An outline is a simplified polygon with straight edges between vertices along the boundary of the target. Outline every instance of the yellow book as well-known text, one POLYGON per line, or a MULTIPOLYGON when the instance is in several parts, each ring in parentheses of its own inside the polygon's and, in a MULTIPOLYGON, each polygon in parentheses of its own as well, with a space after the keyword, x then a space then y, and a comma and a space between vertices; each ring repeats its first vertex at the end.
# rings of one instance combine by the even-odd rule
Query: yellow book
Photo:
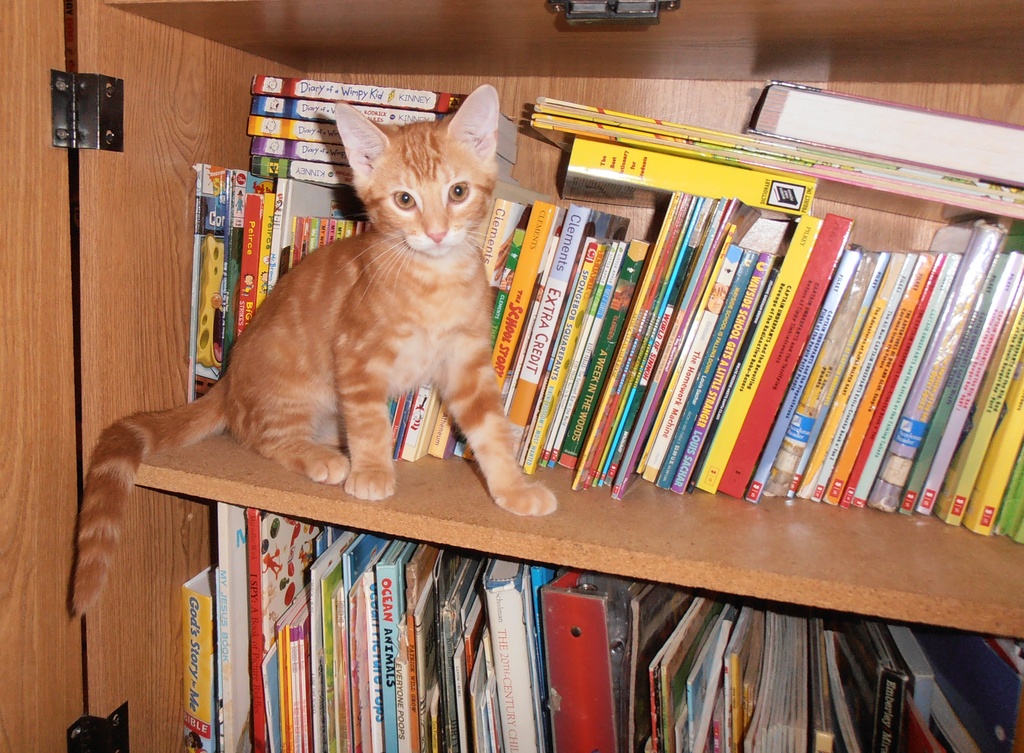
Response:
POLYGON ((247 122, 247 133, 252 136, 303 141, 340 146, 342 141, 334 123, 295 119, 270 117, 255 115, 250 115, 247 122))
POLYGON ((642 149, 611 142, 576 137, 574 141, 564 181, 563 196, 569 198, 597 199, 601 198, 649 203, 646 198, 675 191, 710 197, 735 197, 750 206, 802 215, 809 211, 815 190, 815 181, 811 179, 642 149))
MULTIPOLYGON (((1024 352, 1024 308, 1021 304, 1024 286, 1019 284, 1010 310, 1017 312, 1004 328, 1002 338, 978 395, 971 429, 954 457, 952 466, 942 487, 934 513, 949 524, 962 523, 977 533, 989 533, 1002 499, 1006 481, 1000 489, 984 488, 984 468, 990 455, 999 455, 998 430, 1016 422, 1013 433, 1024 433, 1024 424, 1021 414, 1015 413, 1012 398, 1022 399, 1016 393, 1021 382, 1021 357, 1024 352)), ((1007 482, 1014 461, 1010 457, 1003 477, 1007 482)), ((1010 442, 1014 457, 1020 445, 1011 435, 1010 442)), ((995 476, 1001 472, 992 467, 988 474, 995 476)))
POLYGON ((805 216, 800 218, 784 257, 766 308, 753 333, 752 344, 742 365, 733 392, 728 401, 695 484, 697 488, 713 493, 717 491, 722 471, 728 462, 744 419, 755 394, 768 358, 791 306, 793 298, 809 259, 823 220, 812 216, 805 216))
POLYGON ((831 479, 825 490, 825 501, 834 505, 843 503, 844 492, 874 414, 895 364, 897 355, 935 262, 935 257, 929 254, 920 254, 911 260, 913 271, 905 291, 901 295, 863 393, 847 431, 845 440, 832 472, 831 479))
POLYGON ((292 709, 291 657, 290 646, 290 626, 285 624, 278 630, 277 639, 279 682, 279 696, 278 700, 281 729, 281 750, 287 753, 293 750, 292 739, 293 714, 292 709))
POLYGON ((256 286, 256 308, 260 306, 268 293, 270 284, 270 264, 272 248, 273 223, 276 204, 276 193, 271 192, 262 195, 263 207, 259 252, 260 256, 259 263, 259 274, 256 286))
POLYGON ((531 210, 523 245, 512 281, 492 355, 492 362, 499 384, 503 384, 512 369, 516 348, 523 330, 524 320, 550 233, 558 212, 558 207, 547 202, 536 202, 531 210))
POLYGON ((839 504, 825 498, 826 487, 846 436, 846 432, 842 430, 845 417, 857 407, 862 391, 858 393, 858 382, 864 369, 870 369, 873 343, 879 335, 886 307, 903 270, 906 255, 902 253, 889 254, 881 283, 869 306, 854 349, 841 377, 838 388, 825 417, 819 439, 811 454, 798 496, 817 501, 828 501, 833 504, 839 504))
POLYGON ((216 744, 215 725, 215 712, 216 700, 214 663, 215 659, 214 577, 212 568, 207 568, 182 585, 182 626, 184 673, 183 699, 184 715, 183 722, 185 738, 199 741, 203 750, 213 750, 216 744))
MULTIPOLYGON (((662 272, 662 262, 666 252, 666 245, 671 229, 671 220, 662 223, 658 238, 645 263, 639 287, 633 297, 629 315, 619 337, 619 343, 627 343, 631 341, 640 323, 641 314, 647 305, 652 285, 662 272)), ((577 460, 572 486, 575 491, 585 487, 591 458, 595 452, 600 452, 603 448, 597 446, 600 432, 594 430, 599 426, 598 421, 608 413, 612 399, 614 381, 621 370, 627 357, 629 348, 619 347, 606 381, 589 431, 577 460)), ((674 194, 670 208, 666 215, 666 220, 670 220, 678 211, 683 197, 674 194)))

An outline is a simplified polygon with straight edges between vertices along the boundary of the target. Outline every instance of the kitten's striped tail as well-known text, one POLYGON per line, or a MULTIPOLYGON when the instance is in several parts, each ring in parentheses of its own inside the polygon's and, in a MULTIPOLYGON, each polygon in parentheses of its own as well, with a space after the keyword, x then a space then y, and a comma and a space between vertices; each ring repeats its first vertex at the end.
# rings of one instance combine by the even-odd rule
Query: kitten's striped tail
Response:
POLYGON ((163 411, 135 414, 117 421, 103 431, 94 450, 86 480, 78 524, 76 561, 70 610, 80 616, 96 601, 103 587, 121 535, 127 501, 134 486, 138 467, 149 454, 193 443, 223 431, 226 426, 224 391, 223 381, 201 399, 183 406, 163 411))

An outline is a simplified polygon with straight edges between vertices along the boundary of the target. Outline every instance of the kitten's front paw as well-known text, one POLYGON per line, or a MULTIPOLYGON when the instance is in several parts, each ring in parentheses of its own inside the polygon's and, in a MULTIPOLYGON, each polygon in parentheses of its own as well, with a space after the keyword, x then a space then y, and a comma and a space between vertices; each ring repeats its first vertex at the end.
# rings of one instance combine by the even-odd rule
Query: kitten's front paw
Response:
POLYGON ((353 470, 347 478, 344 488, 347 493, 360 499, 373 501, 385 499, 393 495, 395 491, 396 481, 394 469, 388 468, 386 469, 353 470))
POLYGON ((495 496, 494 500, 498 506, 514 514, 524 516, 545 516, 557 510, 557 498, 548 488, 538 483, 525 483, 505 493, 495 496))

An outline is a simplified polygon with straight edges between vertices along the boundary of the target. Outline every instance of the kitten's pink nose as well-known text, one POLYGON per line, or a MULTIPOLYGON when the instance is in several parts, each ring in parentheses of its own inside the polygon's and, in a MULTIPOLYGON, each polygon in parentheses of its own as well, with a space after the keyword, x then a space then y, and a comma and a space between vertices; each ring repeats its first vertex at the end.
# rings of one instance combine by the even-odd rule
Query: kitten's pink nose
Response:
POLYGON ((447 229, 435 229, 426 231, 427 236, 433 240, 436 244, 440 245, 446 237, 448 232, 447 229))

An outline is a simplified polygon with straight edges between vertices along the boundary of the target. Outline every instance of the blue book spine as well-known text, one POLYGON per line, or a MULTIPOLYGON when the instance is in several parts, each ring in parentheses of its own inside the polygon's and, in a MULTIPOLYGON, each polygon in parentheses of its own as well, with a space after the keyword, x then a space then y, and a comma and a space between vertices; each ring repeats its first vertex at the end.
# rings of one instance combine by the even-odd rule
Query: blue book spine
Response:
POLYGON ((759 502, 770 472, 797 408, 808 379, 827 335, 833 319, 844 294, 857 269, 861 256, 860 251, 848 249, 843 254, 810 336, 768 440, 744 498, 753 503, 759 502))
POLYGON ((405 612, 404 568, 412 549, 412 544, 395 542, 401 549, 396 556, 382 558, 375 566, 377 608, 381 651, 381 681, 385 751, 399 751, 398 715, 396 683, 397 673, 397 662, 400 650, 399 631, 405 612))

